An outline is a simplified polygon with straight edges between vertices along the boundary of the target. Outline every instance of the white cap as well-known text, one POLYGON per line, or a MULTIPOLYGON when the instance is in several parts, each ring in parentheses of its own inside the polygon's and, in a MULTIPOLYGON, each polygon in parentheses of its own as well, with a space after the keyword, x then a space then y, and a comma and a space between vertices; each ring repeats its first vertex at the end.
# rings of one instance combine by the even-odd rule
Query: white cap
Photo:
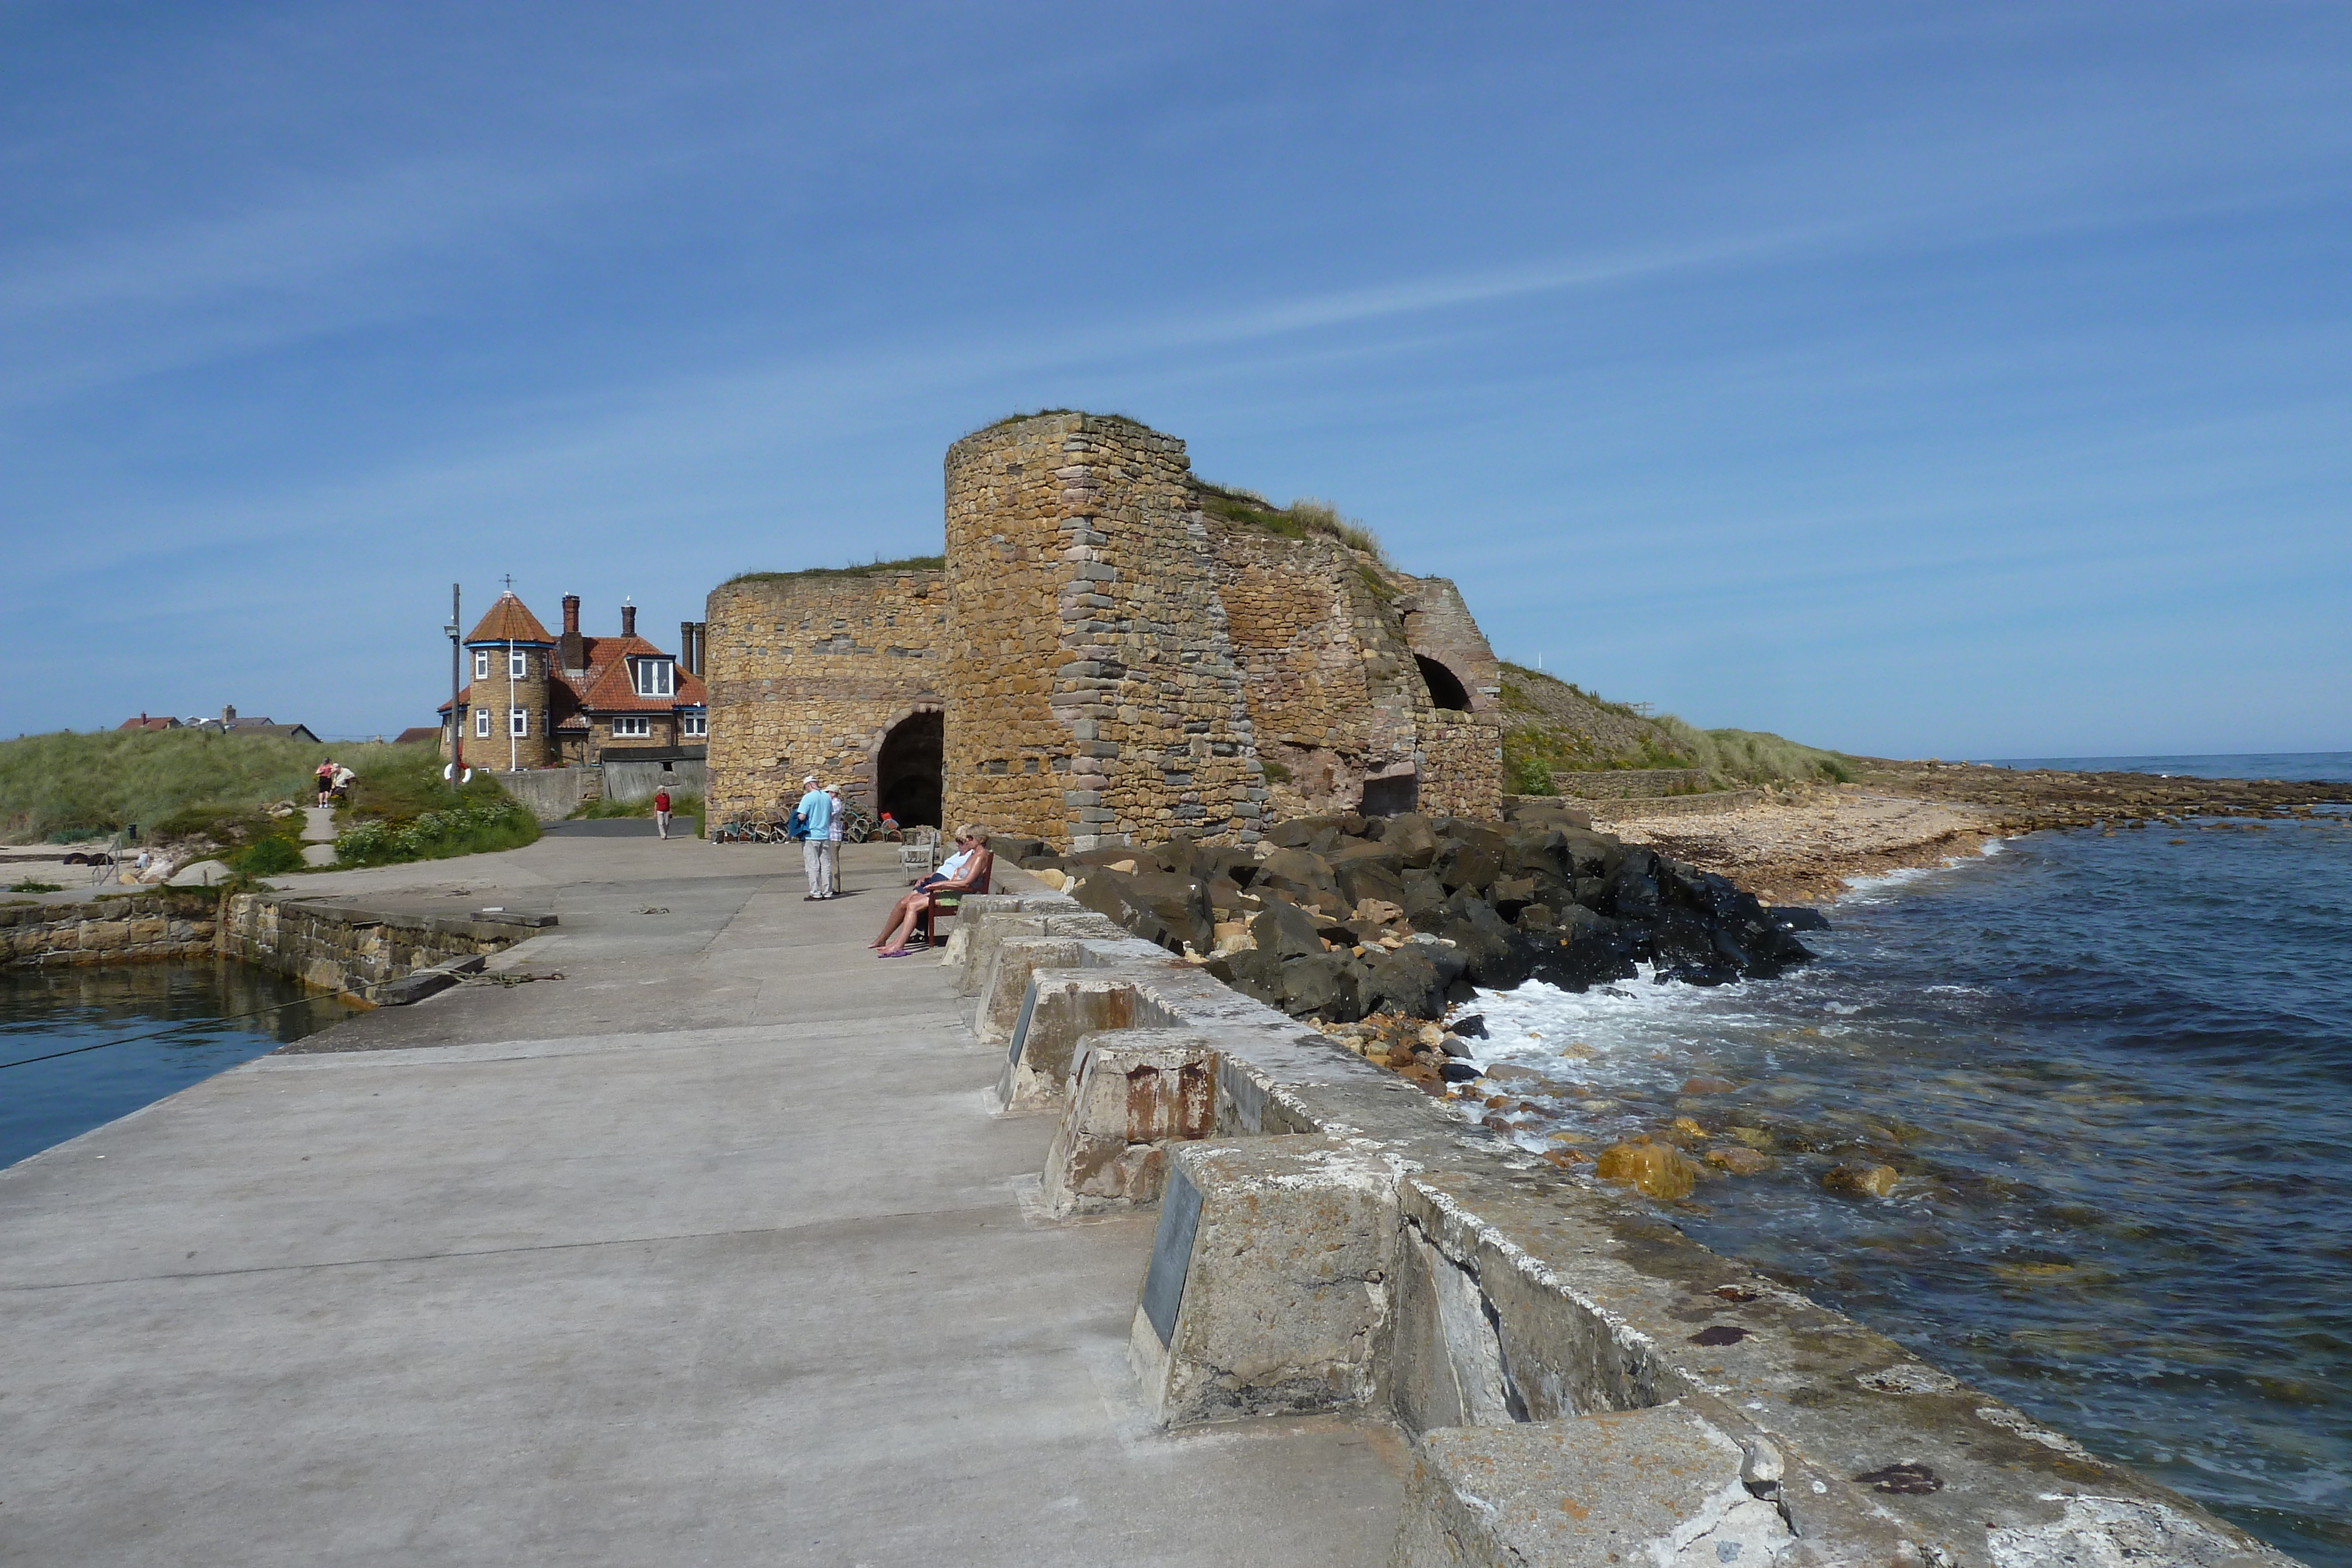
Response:
POLYGON ((814 785, 818 781, 815 776, 812 775, 804 777, 803 781, 804 785, 814 785))

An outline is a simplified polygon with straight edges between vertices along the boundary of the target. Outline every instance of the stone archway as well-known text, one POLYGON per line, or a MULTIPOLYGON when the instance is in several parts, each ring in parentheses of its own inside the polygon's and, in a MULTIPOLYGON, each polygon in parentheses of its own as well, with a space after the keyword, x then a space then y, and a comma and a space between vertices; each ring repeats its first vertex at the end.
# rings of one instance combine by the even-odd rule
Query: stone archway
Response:
POLYGON ((877 811, 888 811, 901 826, 942 827, 943 762, 943 707, 927 703, 908 711, 886 729, 874 753, 873 779, 877 811))
POLYGON ((1416 653, 1414 658, 1430 693, 1433 705, 1439 709, 1467 712, 1473 706, 1467 689, 1462 681, 1446 666, 1424 655, 1416 653))

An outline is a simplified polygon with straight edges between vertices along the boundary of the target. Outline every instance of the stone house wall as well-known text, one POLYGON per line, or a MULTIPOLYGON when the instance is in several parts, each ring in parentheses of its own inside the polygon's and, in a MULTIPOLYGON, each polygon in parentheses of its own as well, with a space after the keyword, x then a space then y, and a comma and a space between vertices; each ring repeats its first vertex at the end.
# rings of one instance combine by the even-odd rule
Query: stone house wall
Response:
POLYGON ((0 907, 0 954, 11 967, 61 967, 212 956, 215 949, 215 904, 208 898, 158 894, 105 898, 68 904, 24 904, 0 907))
POLYGON ((1191 831, 1205 838, 1254 837, 1267 800, 1205 526, 1198 511, 1183 443, 1122 419, 1066 413, 1007 423, 959 441, 947 455, 947 560, 955 609, 943 767, 950 815, 1076 847, 1191 831))
POLYGON ((949 621, 947 574, 936 570, 883 573, 758 576, 721 585, 708 599, 704 678, 709 692, 708 808, 714 824, 740 815, 780 818, 790 813, 808 774, 845 787, 847 797, 872 810, 876 765, 883 741, 895 724, 941 706, 949 621))
POLYGON ((1501 665, 1454 584, 1444 578, 1410 578, 1398 573, 1395 580, 1402 589, 1396 603, 1412 653, 1429 658, 1449 670, 1466 688, 1473 712, 1488 712, 1499 706, 1501 665))

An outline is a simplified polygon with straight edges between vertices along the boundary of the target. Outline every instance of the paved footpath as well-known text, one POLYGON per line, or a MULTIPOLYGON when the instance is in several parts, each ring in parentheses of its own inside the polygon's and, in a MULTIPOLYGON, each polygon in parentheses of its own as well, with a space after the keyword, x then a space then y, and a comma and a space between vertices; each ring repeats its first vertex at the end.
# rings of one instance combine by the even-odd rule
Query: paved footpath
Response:
POLYGON ((1151 1216, 1055 1225, 1027 1218, 1019 1194, 1041 1166, 1052 1123, 986 1111, 997 1055, 972 1040, 949 972, 925 958, 876 962, 863 949, 900 882, 887 847, 851 846, 840 900, 803 903, 796 849, 564 834, 504 856, 299 878, 303 894, 428 906, 552 909, 561 925, 502 959, 506 972, 563 977, 466 988, 356 1019, 0 1172, 0 1563, 36 1564, 977 1564, 1380 1563, 1392 1533, 1404 1453, 1384 1425, 1328 1420, 1249 1424, 1171 1437, 1145 1421, 1124 1357, 1151 1216))

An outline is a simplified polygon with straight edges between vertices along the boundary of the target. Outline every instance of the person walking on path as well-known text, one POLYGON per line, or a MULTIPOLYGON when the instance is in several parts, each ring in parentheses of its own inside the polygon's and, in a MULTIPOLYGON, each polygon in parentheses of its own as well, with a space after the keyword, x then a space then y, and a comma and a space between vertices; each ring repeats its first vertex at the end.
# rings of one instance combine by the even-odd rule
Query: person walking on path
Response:
POLYGON ((317 806, 322 809, 331 805, 332 780, 336 765, 331 759, 321 760, 315 770, 317 792, 317 806))
POLYGON ((798 805, 807 836, 803 841, 803 862, 809 890, 803 901, 814 901, 833 897, 833 869, 838 848, 830 837, 834 818, 831 799, 819 787, 814 775, 803 779, 806 789, 798 805))
POLYGON ((845 814, 837 787, 828 785, 824 790, 832 810, 826 836, 829 843, 829 883, 828 896, 838 894, 840 846, 845 839, 845 814))
POLYGON ((658 838, 667 840, 672 801, 666 786, 658 789, 654 799, 654 810, 658 838))

